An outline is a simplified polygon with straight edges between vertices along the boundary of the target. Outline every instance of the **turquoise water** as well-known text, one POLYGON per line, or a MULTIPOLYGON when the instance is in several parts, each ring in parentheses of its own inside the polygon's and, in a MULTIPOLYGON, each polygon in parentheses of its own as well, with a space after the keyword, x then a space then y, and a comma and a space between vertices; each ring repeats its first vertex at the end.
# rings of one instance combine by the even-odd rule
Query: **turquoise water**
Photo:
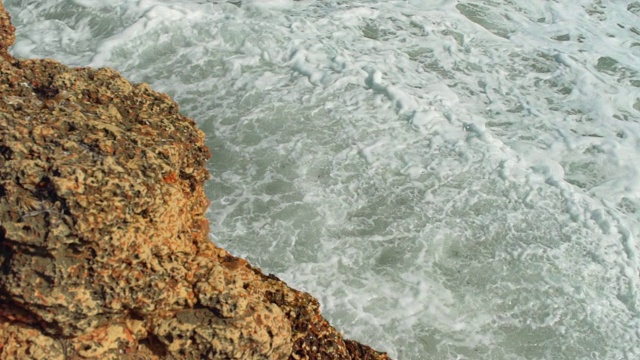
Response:
POLYGON ((640 260, 638 256, 640 225, 640 1, 463 1, 441 0, 372 1, 304 0, 201 1, 121 0, 29 1, 5 0, 19 33, 12 54, 22 57, 52 57, 70 65, 113 66, 135 82, 145 82, 177 99, 184 114, 197 120, 213 153, 207 193, 210 198, 211 240, 320 299, 325 317, 348 336, 403 359, 640 359, 640 260))

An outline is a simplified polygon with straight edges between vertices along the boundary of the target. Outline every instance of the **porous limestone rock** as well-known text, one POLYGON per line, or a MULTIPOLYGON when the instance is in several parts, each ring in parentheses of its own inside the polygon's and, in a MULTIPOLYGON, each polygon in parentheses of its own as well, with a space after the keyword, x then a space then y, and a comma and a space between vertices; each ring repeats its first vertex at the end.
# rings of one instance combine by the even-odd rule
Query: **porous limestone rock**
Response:
POLYGON ((387 359, 385 355, 357 342, 346 340, 321 317, 318 302, 308 294, 294 290, 208 241, 208 224, 204 214, 208 205, 203 186, 208 174, 204 166, 210 155, 202 134, 191 120, 179 114, 178 106, 166 95, 154 92, 145 84, 132 84, 112 69, 70 68, 52 60, 21 60, 11 57, 6 50, 14 42, 14 29, 0 1, 0 207, 0 359, 387 359))
POLYGON ((15 29, 11 22, 9 14, 5 11, 4 6, 0 0, 0 56, 6 55, 7 49, 14 43, 15 39, 15 29))

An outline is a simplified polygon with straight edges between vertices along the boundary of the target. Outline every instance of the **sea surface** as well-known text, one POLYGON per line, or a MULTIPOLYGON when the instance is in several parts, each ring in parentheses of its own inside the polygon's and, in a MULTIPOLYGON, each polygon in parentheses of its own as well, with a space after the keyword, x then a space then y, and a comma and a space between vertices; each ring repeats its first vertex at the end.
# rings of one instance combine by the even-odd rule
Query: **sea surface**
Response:
POLYGON ((210 198, 211 240, 321 300, 324 315, 346 336, 366 343, 398 359, 640 359, 640 2, 627 0, 401 0, 378 1, 356 0, 4 0, 18 31, 12 53, 20 58, 49 57, 74 66, 113 67, 135 82, 148 82, 154 89, 170 94, 207 134, 207 144, 213 152, 207 194, 210 198))

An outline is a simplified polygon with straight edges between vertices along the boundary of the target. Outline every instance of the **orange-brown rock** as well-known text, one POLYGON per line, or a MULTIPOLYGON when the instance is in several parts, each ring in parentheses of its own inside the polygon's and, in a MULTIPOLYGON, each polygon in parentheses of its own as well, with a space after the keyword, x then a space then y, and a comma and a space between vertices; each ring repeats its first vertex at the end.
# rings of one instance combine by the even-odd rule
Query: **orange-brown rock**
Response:
POLYGON ((4 6, 0 0, 0 56, 5 56, 8 48, 14 44, 15 38, 15 29, 11 22, 9 15, 4 8, 4 6))
POLYGON ((385 355, 352 341, 346 340, 321 317, 318 302, 309 295, 292 289, 274 276, 266 276, 244 260, 232 256, 208 241, 208 224, 204 214, 208 204, 202 187, 208 176, 205 165, 210 154, 204 143, 204 136, 193 121, 179 114, 178 107, 168 96, 154 92, 145 84, 132 84, 111 69, 70 68, 52 60, 18 60, 6 53, 15 36, 8 16, 0 2, 0 210, 0 359, 386 359, 385 355))

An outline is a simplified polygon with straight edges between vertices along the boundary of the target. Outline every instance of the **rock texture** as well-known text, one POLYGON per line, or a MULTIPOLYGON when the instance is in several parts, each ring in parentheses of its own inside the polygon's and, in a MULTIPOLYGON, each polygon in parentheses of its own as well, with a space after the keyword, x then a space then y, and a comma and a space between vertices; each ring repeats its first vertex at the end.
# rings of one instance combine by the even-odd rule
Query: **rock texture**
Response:
POLYGON ((204 215, 208 203, 202 187, 208 176, 205 164, 210 155, 204 144, 204 135, 191 120, 179 115, 178 106, 168 96, 154 92, 145 84, 132 84, 111 69, 71 68, 51 60, 16 60, 6 52, 14 40, 14 30, 4 8, 0 2, 0 215, 0 359, 387 359, 385 355, 353 341, 346 340, 321 317, 318 302, 309 295, 292 289, 274 276, 268 276, 208 241, 208 224, 204 215))

